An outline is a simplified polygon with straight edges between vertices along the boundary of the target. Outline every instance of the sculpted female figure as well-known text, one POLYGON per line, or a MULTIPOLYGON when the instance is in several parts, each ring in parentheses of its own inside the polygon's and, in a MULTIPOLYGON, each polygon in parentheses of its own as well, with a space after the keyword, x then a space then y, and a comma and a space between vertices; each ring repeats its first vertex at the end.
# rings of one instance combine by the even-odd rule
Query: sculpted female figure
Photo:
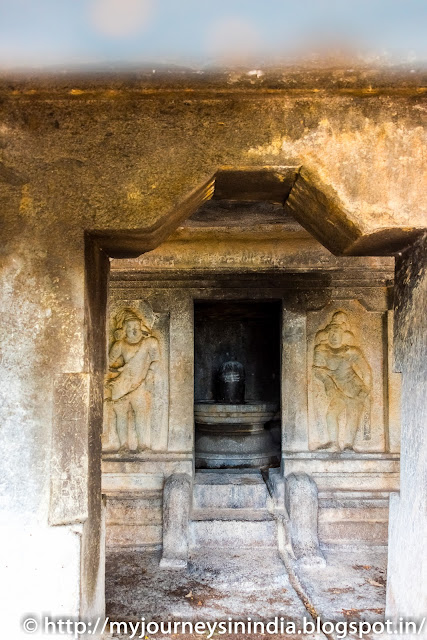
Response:
POLYGON ((360 348, 354 345, 355 340, 353 333, 349 329, 348 317, 343 311, 334 313, 331 321, 325 328, 316 334, 316 345, 314 351, 313 371, 316 378, 323 383, 328 402, 326 413, 326 421, 330 440, 319 448, 335 451, 353 448, 356 435, 361 426, 364 415, 370 415, 370 397, 372 385, 372 377, 371 370, 360 348))
POLYGON ((109 370, 106 383, 108 394, 111 400, 116 420, 116 429, 120 444, 119 452, 129 451, 129 411, 133 412, 139 452, 150 447, 151 442, 150 423, 150 414, 151 396, 154 386, 154 378, 159 360, 159 348, 157 339, 153 336, 140 315, 134 309, 126 308, 117 314, 116 321, 115 341, 110 349, 109 358, 109 370))

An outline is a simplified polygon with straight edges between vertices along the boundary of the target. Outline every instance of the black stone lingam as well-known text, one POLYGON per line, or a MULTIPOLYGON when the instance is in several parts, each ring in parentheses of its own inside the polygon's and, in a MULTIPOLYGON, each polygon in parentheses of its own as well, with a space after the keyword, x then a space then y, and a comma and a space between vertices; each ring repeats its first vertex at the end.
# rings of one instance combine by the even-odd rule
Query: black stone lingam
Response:
POLYGON ((278 445, 272 440, 271 433, 263 427, 274 417, 279 407, 277 403, 245 402, 245 369, 241 363, 233 360, 225 362, 220 368, 216 378, 216 402, 196 403, 195 408, 196 436, 196 468, 241 468, 270 466, 278 463, 280 453, 278 445))
POLYGON ((220 367, 217 378, 217 402, 227 404, 242 404, 245 400, 245 370, 243 366, 240 362, 233 360, 226 362, 220 367))

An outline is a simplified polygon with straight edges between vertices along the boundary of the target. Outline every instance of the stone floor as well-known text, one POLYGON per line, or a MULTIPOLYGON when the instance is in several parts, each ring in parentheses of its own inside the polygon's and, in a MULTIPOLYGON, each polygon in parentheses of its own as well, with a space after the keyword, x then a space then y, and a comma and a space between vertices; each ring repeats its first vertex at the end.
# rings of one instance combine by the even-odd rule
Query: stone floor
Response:
MULTIPOLYGON (((192 621, 243 620, 249 616, 254 620, 271 620, 276 616, 295 621, 299 629, 303 617, 309 618, 308 612, 291 584, 285 568, 276 550, 269 548, 258 548, 253 550, 202 549, 192 554, 187 571, 158 570, 159 552, 150 553, 132 550, 110 552, 107 557, 107 577, 106 588, 107 614, 111 620, 140 620, 142 616, 148 621, 188 620, 192 621)), ((298 569, 298 576, 312 604, 324 620, 366 620, 381 619, 384 613, 386 553, 361 548, 360 552, 326 551, 328 567, 320 569, 298 569)), ((159 634, 155 638, 174 637, 183 639, 196 636, 163 636, 159 634)), ((298 634, 298 638, 314 638, 314 636, 298 634)), ((223 638, 232 637, 227 635, 216 635, 223 638)), ((272 638, 285 636, 268 635, 272 638)), ((247 637, 262 637, 255 634, 247 637)), ((239 636, 233 635, 233 639, 238 640, 239 636)), ((129 636, 113 636, 124 638, 129 636)))
POLYGON ((298 576, 312 604, 324 620, 364 620, 372 622, 383 618, 385 611, 385 600, 387 556, 387 552, 366 547, 357 551, 346 551, 338 550, 325 552, 327 563, 326 567, 313 569, 303 568, 298 569, 298 576))

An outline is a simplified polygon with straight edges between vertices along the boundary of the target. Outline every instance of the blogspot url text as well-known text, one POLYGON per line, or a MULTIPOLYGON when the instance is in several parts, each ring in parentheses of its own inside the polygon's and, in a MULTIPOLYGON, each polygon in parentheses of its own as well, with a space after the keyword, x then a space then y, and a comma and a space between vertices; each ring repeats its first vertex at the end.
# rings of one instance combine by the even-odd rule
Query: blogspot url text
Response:
POLYGON ((121 634, 128 636, 130 640, 151 638, 157 635, 201 635, 210 640, 213 636, 222 635, 229 636, 247 634, 294 636, 318 633, 333 634, 340 639, 350 636, 362 638, 370 634, 380 634, 401 635, 412 634, 421 635, 425 627, 426 617, 418 621, 404 619, 369 622, 365 621, 324 621, 319 618, 305 618, 297 622, 277 616, 268 621, 254 620, 250 617, 240 620, 229 619, 217 621, 196 621, 170 620, 158 622, 146 620, 145 616, 135 621, 120 622, 111 620, 108 617, 91 621, 78 620, 71 618, 54 618, 46 615, 40 616, 29 615, 24 617, 21 625, 27 634, 53 634, 79 638, 84 635, 121 634))

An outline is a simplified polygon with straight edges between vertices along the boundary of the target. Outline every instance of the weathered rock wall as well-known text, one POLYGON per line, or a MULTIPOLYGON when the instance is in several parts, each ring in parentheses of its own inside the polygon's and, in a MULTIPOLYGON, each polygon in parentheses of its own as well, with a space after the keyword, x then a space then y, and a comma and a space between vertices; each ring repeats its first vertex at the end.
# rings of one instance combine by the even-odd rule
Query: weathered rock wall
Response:
POLYGON ((400 257, 396 267, 395 330, 395 366, 402 374, 402 404, 401 477, 400 494, 393 494, 390 506, 388 585, 387 592, 388 616, 409 616, 421 619, 427 613, 427 595, 425 586, 427 577, 427 447, 426 413, 427 381, 426 371, 427 361, 427 324, 425 311, 427 307, 427 237, 426 235, 400 257))
MULTIPOLYGON (((96 292, 105 290, 105 270, 85 258, 85 231, 100 230, 114 234, 124 229, 150 230, 163 220, 192 189, 211 176, 220 165, 300 164, 319 173, 323 181, 332 187, 359 224, 371 228, 385 219, 388 226, 423 226, 426 206, 425 175, 425 94, 413 81, 369 79, 369 73, 363 81, 322 83, 319 92, 315 75, 263 91, 261 86, 241 86, 226 76, 224 84, 198 90, 182 81, 180 86, 158 87, 104 83, 99 86, 33 80, 26 84, 7 79, 0 86, 0 210, 2 215, 1 306, 3 317, 1 385, 3 395, 1 431, 2 522, 11 530, 5 550, 10 575, 26 574, 26 593, 21 582, 10 581, 10 596, 18 609, 57 610, 71 615, 83 606, 80 597, 80 535, 88 542, 87 523, 79 530, 89 512, 99 533, 100 519, 98 450, 100 434, 99 403, 95 402, 91 431, 75 435, 72 415, 65 416, 62 402, 54 402, 59 374, 89 374, 92 398, 100 396, 101 342, 94 336, 102 332, 102 302, 94 302, 96 292), (62 496, 82 494, 85 487, 93 487, 87 504, 69 507, 49 528, 52 478, 63 479, 57 486, 62 496), (79 457, 79 465, 86 466, 85 457, 93 454, 88 473, 75 473, 56 456, 54 444, 60 441, 79 457), (50 589, 37 590, 40 578, 50 589), (370 86, 374 81, 381 85, 378 91, 370 86), (79 454, 75 438, 83 445, 79 454), (62 574, 62 591, 57 587, 62 574)), ((89 562, 94 579, 88 578, 93 601, 98 562, 89 562)), ((97 533, 91 547, 97 556, 97 533)))

